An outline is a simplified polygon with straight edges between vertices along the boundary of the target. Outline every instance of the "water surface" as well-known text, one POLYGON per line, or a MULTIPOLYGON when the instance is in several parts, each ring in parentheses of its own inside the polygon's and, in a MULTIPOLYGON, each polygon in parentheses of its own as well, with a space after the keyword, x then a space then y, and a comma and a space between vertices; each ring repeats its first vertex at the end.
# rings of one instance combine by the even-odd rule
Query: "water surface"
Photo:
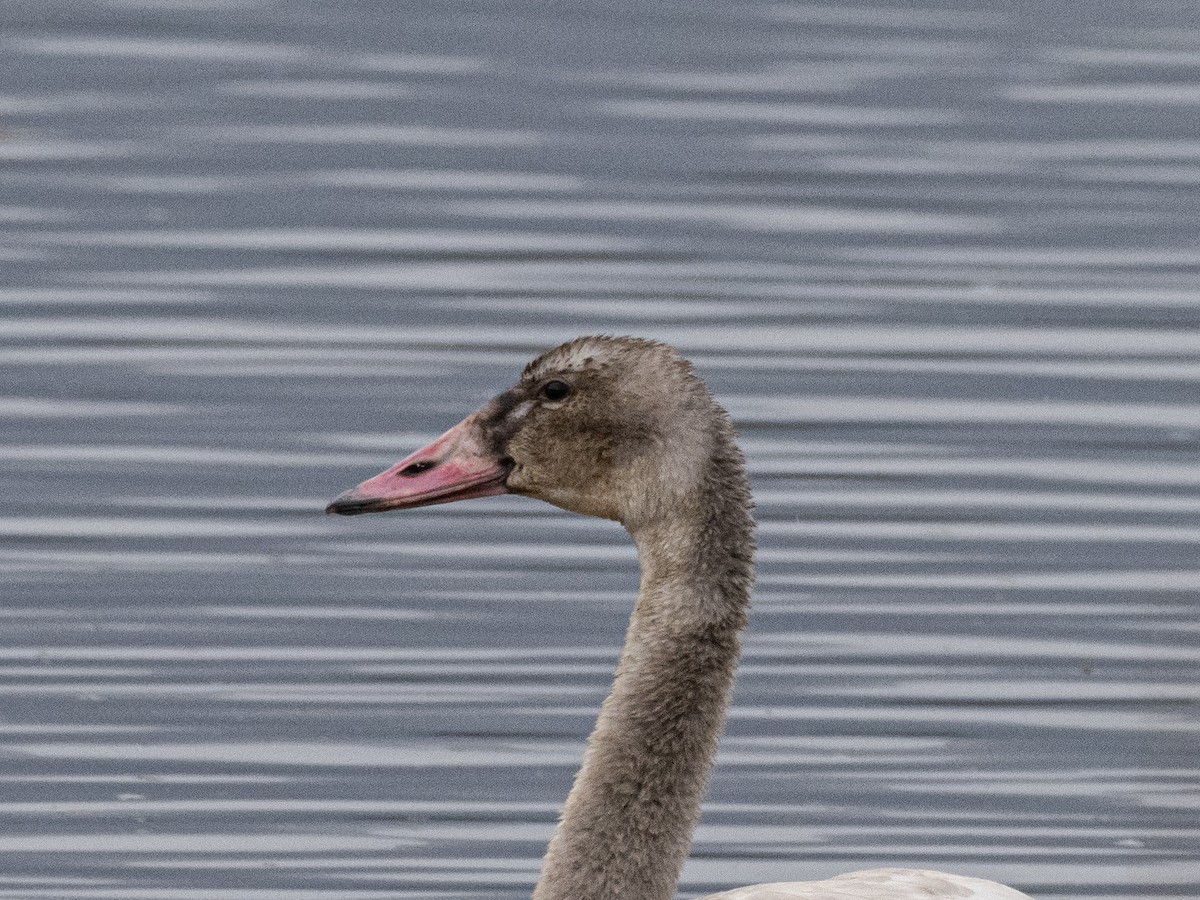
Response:
POLYGON ((635 555, 620 528, 512 497, 352 521, 321 517, 327 499, 412 450, 509 383, 532 353, 583 332, 636 333, 675 342, 691 357, 737 421, 759 499, 760 578, 735 705, 680 896, 759 881, 809 879, 876 865, 918 865, 996 878, 1055 900, 1191 898, 1200 890, 1197 586, 1200 582, 1200 248, 1200 23, 1192 3, 849 5, 796 3, 418 4, 46 0, 0 7, 0 612, 0 898, 72 900, 345 900, 527 896, 615 660, 637 581, 635 555))

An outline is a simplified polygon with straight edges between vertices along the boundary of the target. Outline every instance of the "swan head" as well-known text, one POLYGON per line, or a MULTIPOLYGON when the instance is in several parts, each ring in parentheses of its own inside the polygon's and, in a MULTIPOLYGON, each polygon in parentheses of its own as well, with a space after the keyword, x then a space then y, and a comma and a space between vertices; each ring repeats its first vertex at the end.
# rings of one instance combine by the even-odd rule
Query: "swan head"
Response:
POLYGON ((578 338, 544 353, 527 366, 516 383, 431 443, 335 499, 325 511, 344 515, 410 508, 511 492, 537 498, 574 512, 620 521, 631 529, 671 514, 705 486, 705 462, 722 436, 731 433, 728 419, 686 361, 669 345, 637 338, 600 336, 578 338))

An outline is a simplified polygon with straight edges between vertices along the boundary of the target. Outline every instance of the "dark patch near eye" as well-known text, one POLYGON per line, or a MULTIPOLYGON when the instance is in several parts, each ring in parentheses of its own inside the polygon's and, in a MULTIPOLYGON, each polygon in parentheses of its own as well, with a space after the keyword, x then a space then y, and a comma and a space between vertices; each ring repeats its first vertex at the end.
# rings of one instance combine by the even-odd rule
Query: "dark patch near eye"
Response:
POLYGON ((496 397, 487 405, 484 423, 488 425, 494 425, 507 417, 509 413, 521 403, 521 397, 515 389, 504 392, 496 397))
POLYGON ((516 429, 516 424, 508 420, 508 416, 522 401, 522 392, 516 389, 512 389, 497 396, 488 404, 480 422, 482 434, 488 439, 489 447, 497 457, 507 457, 507 443, 516 429))
POLYGON ((436 467, 438 463, 434 461, 421 461, 410 464, 396 474, 402 477, 412 477, 436 467))
POLYGON ((570 386, 564 382, 557 380, 552 380, 543 386, 541 392, 544 397, 552 402, 564 399, 570 392, 570 386))

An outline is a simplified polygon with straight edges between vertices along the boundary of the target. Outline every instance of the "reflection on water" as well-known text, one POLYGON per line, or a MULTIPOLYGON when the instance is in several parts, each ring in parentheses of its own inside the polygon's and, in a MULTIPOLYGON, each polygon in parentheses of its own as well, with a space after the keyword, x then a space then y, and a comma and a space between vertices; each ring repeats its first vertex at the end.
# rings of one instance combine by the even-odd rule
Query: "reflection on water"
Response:
POLYGON ((510 497, 349 522, 320 516, 327 498, 423 443, 508 383, 536 350, 583 332, 640 333, 675 342, 692 357, 738 421, 759 500, 761 576, 737 696, 682 894, 880 865, 924 865, 991 877, 1061 900, 1192 898, 1200 888, 1196 514, 1200 507, 1200 252, 1196 247, 1200 26, 1190 8, 1170 4, 1076 8, 1035 0, 1004 9, 782 3, 718 7, 617 2, 587 12, 473 2, 458 8, 339 3, 104 3, 102 28, 88 6, 51 0, 0 7, 0 491, 0 620, 0 899, 277 900, 526 896, 610 675, 637 580, 634 552, 620 528, 510 497))

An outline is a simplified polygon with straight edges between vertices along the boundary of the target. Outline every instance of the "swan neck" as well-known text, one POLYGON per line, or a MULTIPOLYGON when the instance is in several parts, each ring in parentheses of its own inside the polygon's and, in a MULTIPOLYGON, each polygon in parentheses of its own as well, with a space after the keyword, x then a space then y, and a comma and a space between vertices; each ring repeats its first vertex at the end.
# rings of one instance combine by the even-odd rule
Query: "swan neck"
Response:
POLYGON ((733 458, 734 490, 695 510, 696 514, 635 532, 642 572, 639 594, 611 691, 604 704, 547 856, 533 900, 671 900, 689 847, 729 702, 752 581, 753 529, 739 456, 733 458))

